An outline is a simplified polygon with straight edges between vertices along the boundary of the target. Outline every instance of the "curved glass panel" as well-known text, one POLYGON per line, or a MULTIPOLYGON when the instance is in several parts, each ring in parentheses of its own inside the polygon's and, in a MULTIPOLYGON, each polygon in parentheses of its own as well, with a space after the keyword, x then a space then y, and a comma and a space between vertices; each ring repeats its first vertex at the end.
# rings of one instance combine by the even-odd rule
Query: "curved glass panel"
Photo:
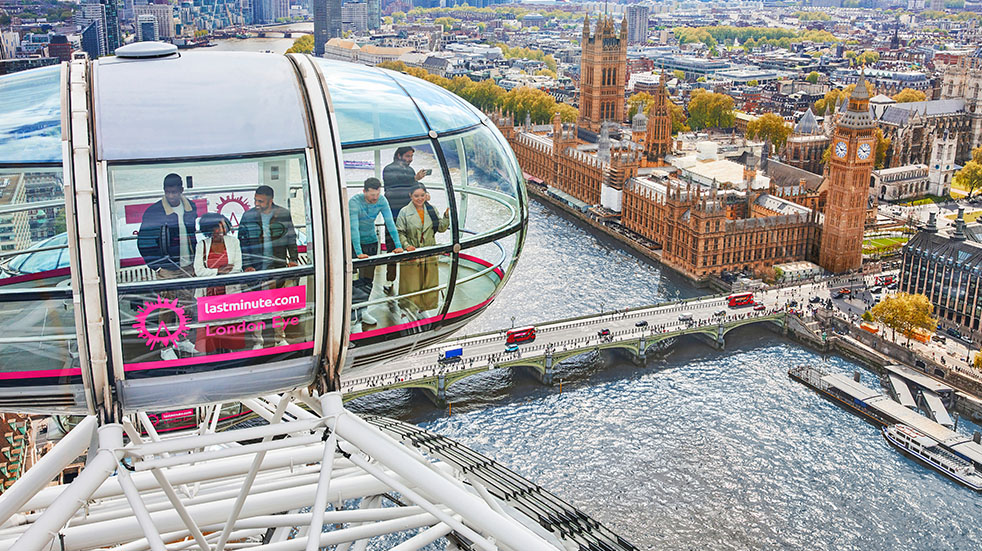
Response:
POLYGON ((27 386, 81 384, 81 373, 76 338, 67 244, 66 221, 61 169, 25 168, 14 170, 0 170, 0 389, 27 386))
POLYGON ((413 102, 396 82, 381 70, 365 66, 320 58, 312 58, 321 69, 334 109, 342 144, 423 136, 428 132, 413 102))
POLYGON ((62 162, 61 138, 60 66, 51 66, 0 77, 0 164, 17 164, 62 162))
POLYGON ((110 166, 109 177, 119 299, 120 332, 124 370, 128 379, 265 363, 312 355, 315 284, 312 251, 307 245, 312 223, 305 155, 299 153, 243 159, 139 165, 110 166))
POLYGON ((486 127, 480 126, 473 130, 446 138, 441 138, 440 143, 449 167, 455 193, 463 242, 500 231, 517 224, 523 219, 518 199, 518 180, 511 163, 508 150, 504 149, 486 127))
POLYGON ((415 101, 426 120, 430 128, 440 133, 466 128, 480 123, 480 119, 472 106, 454 94, 440 87, 412 76, 388 70, 384 70, 386 74, 390 76, 398 82, 415 101))

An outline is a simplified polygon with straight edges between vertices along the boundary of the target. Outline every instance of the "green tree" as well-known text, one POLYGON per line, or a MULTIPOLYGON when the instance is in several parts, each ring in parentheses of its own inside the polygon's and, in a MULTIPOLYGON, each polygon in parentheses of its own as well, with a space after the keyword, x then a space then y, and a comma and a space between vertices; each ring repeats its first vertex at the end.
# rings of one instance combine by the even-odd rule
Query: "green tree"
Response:
POLYGON ((810 83, 815 84, 817 83, 820 77, 820 75, 817 71, 813 71, 808 74, 808 75, 805 80, 810 83))
POLYGON ((784 145, 788 137, 791 133, 792 129, 782 117, 774 113, 766 113, 749 122, 747 126, 746 134, 749 139, 756 139, 769 140, 773 147, 777 150, 784 145))
POLYGON ((629 108, 628 113, 628 120, 631 120, 639 111, 646 113, 654 101, 654 97, 646 92, 640 92, 634 94, 628 98, 627 103, 629 108))
POLYGON ((313 53, 314 47, 314 39, 313 35, 303 35, 295 40, 294 40, 293 44, 285 53, 303 53, 308 54, 313 53))
POLYGON ((869 310, 865 310, 862 316, 862 319, 867 322, 871 322, 875 321, 873 316, 869 310))
POLYGON ((443 27, 443 32, 449 32, 453 27, 457 26, 460 22, 460 20, 452 17, 439 17, 434 20, 434 23, 443 27))
POLYGON ((909 88, 905 88, 893 96, 892 99, 899 103, 914 102, 923 101, 927 98, 924 92, 909 88))
POLYGON ((751 80, 747 82, 748 87, 749 86, 754 87, 759 85, 759 81, 757 80, 751 80))
POLYGON ((672 74, 676 78, 680 81, 684 81, 685 79, 685 74, 683 71, 679 70, 674 70, 672 74))
POLYGON ((702 83, 706 82, 707 80, 708 79, 704 76, 701 76, 697 78, 697 82, 702 83))
POLYGON ((733 103, 733 98, 727 95, 707 91, 703 89, 694 89, 691 94, 688 109, 689 116, 688 125, 693 129, 698 130, 708 128, 727 128, 732 127, 734 122, 733 103))
POLYGON ((384 18, 383 16, 383 24, 386 25, 392 25, 394 21, 393 17, 389 16, 385 16, 384 18))
POLYGON ((937 319, 932 317, 933 307, 927 296, 920 294, 899 293, 884 298, 870 310, 874 319, 892 330, 895 341, 897 330, 909 340, 916 330, 928 330, 933 331, 936 327, 937 319))
POLYGON ((892 144, 892 140, 888 138, 885 138, 882 128, 877 128, 875 132, 876 140, 874 160, 874 166, 876 169, 880 169, 884 168, 886 154, 892 144))
POLYGON ((547 69, 541 69, 535 73, 537 74, 535 75, 542 76, 547 76, 551 78, 555 79, 557 75, 554 71, 547 69))
POLYGON ((976 190, 982 188, 982 164, 973 160, 966 163, 955 175, 953 181, 953 185, 967 192, 970 198, 976 190))
POLYGON ((401 23, 407 21, 407 16, 405 12, 400 11, 396 11, 391 14, 392 19, 396 23, 401 23))

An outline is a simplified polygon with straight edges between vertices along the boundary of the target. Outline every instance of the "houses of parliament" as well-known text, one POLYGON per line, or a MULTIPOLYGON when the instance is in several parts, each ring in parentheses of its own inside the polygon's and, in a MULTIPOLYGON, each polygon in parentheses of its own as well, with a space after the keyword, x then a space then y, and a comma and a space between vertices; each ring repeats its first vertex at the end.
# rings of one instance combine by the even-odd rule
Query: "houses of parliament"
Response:
POLYGON ((562 123, 557 113, 550 125, 517 124, 513 117, 499 112, 492 117, 514 150, 529 181, 557 199, 609 224, 619 224, 640 238, 664 264, 699 282, 727 272, 750 272, 762 276, 774 274, 773 265, 798 261, 812 261, 835 274, 861 268, 864 225, 869 214, 868 191, 873 162, 874 130, 865 86, 857 86, 832 133, 833 155, 826 177, 769 158, 770 145, 765 142, 758 155, 745 153, 737 161, 717 158, 712 144, 701 144, 696 155, 683 155, 673 137, 669 94, 664 74, 651 105, 626 123, 625 102, 627 26, 623 21, 618 32, 612 19, 603 15, 593 26, 584 18, 579 95, 579 118, 575 124, 562 123))

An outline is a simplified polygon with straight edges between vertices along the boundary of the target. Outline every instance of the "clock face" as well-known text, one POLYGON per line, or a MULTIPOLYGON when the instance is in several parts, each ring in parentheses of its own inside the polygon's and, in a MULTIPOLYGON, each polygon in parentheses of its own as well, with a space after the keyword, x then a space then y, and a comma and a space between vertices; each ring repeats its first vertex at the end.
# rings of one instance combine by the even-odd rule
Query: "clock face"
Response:
POLYGON ((847 151, 847 144, 842 141, 838 141, 835 146, 835 153, 837 157, 842 158, 846 157, 847 151))
POLYGON ((858 149, 857 154, 859 158, 865 160, 870 156, 871 152, 871 146, 867 143, 862 143, 858 149))

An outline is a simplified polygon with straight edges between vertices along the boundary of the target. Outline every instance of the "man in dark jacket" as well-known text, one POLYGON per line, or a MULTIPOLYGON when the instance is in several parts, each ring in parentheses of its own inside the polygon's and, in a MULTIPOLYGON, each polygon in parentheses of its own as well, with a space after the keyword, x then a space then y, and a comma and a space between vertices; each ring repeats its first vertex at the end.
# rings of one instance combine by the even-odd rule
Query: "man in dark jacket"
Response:
POLYGON ((252 271, 296 266, 298 262, 298 253, 297 238, 291 215, 289 211, 273 202, 274 192, 270 186, 263 185, 258 187, 255 193, 255 208, 245 211, 238 229, 238 237, 240 241, 243 261, 243 271, 252 271))
MULTIPOLYGON (((424 169, 415 172, 410 165, 414 156, 414 148, 409 146, 402 146, 395 150, 392 163, 384 167, 382 174, 384 189, 384 194, 391 210, 393 220, 397 218, 400 210, 410 203, 410 193, 418 181, 422 180, 429 172, 424 169)), ((393 285, 396 275, 396 263, 387 264, 386 277, 387 282, 384 288, 386 294, 393 294, 393 285)), ((387 230, 386 235, 386 250, 392 252, 396 247, 392 238, 387 230)))
MULTIPOLYGON (((255 207, 245 212, 239 225, 238 236, 241 246, 243 271, 248 272, 297 266, 299 259, 296 233, 290 212, 285 208, 273 203, 274 191, 270 186, 262 185, 257 188, 255 194, 255 207)), ((263 288, 281 288, 297 284, 294 280, 278 279, 271 283, 265 284, 263 288)), ((276 346, 288 345, 285 328, 275 329, 276 346)), ((262 328, 254 332, 254 349, 263 348, 265 341, 262 328)))
MULTIPOLYGON (((196 244, 195 233, 197 214, 197 207, 183 195, 183 179, 179 174, 171 173, 166 175, 163 182, 164 198, 150 206, 143 214, 137 238, 138 249, 148 267, 153 269, 158 280, 194 277, 193 264, 196 244)), ((179 305, 190 317, 195 305, 193 287, 159 292, 161 297, 178 300, 179 305)), ((188 354, 195 354, 194 344, 184 339, 176 342, 174 346, 161 349, 161 358, 165 360, 178 359, 178 351, 188 354)), ((177 320, 173 313, 166 311, 159 314, 159 322, 172 330, 176 328, 177 320)))
POLYGON ((158 279, 169 279, 193 276, 193 263, 196 243, 195 232, 197 215, 196 206, 183 196, 183 178, 172 172, 165 177, 163 182, 164 198, 150 206, 143 214, 137 240, 138 248, 146 264, 155 271, 158 279))

